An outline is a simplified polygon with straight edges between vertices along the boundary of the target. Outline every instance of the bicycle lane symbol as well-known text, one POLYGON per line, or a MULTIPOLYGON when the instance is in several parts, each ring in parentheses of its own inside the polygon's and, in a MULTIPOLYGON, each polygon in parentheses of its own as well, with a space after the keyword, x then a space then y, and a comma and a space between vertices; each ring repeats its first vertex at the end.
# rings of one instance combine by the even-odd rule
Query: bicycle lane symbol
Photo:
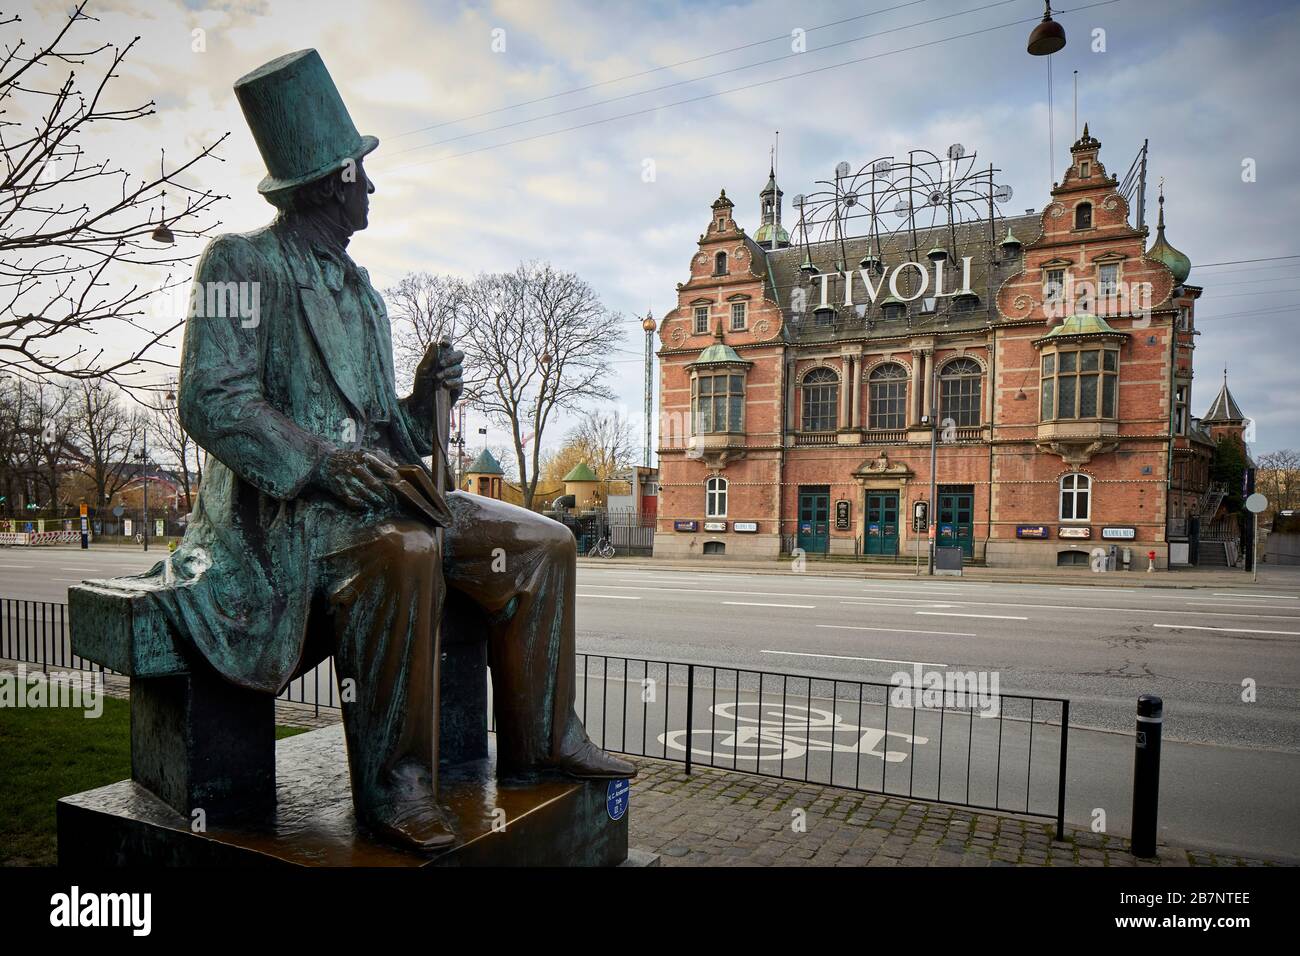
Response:
MULTIPOLYGON (((785 708, 765 706, 761 715, 752 717, 737 711, 741 708, 757 710, 757 702, 733 702, 710 707, 709 712, 716 717, 735 724, 734 728, 693 731, 692 753, 699 756, 725 759, 731 757, 764 760, 796 760, 808 753, 848 753, 876 756, 894 764, 906 760, 908 752, 879 749, 886 736, 898 739, 912 746, 928 744, 929 738, 848 723, 839 715, 827 710, 788 704, 785 708), (701 747, 696 741, 709 741, 710 735, 715 738, 712 747, 701 747)), ((686 729, 658 735, 659 742, 677 751, 685 752, 686 729)))

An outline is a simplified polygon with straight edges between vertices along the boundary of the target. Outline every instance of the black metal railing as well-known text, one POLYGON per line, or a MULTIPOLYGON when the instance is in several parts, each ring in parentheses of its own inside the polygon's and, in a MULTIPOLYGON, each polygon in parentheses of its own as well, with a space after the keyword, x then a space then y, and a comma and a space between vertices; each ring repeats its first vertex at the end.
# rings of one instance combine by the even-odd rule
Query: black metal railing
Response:
MULTIPOLYGON (((713 665, 580 654, 575 706, 593 741, 605 750, 684 763, 687 772, 698 766, 1055 820, 1058 840, 1063 835, 1070 710, 1069 699, 998 693, 976 673, 940 672, 948 687, 924 688, 713 665)), ((0 658, 52 667, 111 672, 71 653, 66 605, 0 598, 0 658)), ((320 708, 339 708, 332 657, 291 682, 277 699, 320 708)))
POLYGON ((1068 699, 992 693, 967 692, 965 685, 916 697, 921 690, 889 684, 710 665, 579 654, 578 711, 593 741, 610 751, 683 762, 688 770, 700 766, 1056 820, 1058 839, 1063 833, 1070 703, 1068 699))

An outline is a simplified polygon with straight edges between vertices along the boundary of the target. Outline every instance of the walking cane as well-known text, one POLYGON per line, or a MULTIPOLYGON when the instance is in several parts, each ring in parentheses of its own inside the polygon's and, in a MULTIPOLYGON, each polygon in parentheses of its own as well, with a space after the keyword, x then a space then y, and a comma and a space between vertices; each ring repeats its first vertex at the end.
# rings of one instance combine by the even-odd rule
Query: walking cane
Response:
MULTIPOLYGON (((434 395, 432 433, 433 442, 432 471, 433 485, 439 495, 445 497, 449 491, 450 477, 449 449, 451 397, 449 387, 439 382, 434 395)), ((437 608, 433 633, 433 759, 434 793, 438 790, 438 771, 440 755, 441 677, 441 628, 445 606, 437 608)), ((434 559, 441 563, 443 558, 444 528, 435 524, 433 531, 436 546, 434 559)), ((436 368, 440 368, 442 358, 451 347, 451 342, 444 340, 435 345, 436 368)))

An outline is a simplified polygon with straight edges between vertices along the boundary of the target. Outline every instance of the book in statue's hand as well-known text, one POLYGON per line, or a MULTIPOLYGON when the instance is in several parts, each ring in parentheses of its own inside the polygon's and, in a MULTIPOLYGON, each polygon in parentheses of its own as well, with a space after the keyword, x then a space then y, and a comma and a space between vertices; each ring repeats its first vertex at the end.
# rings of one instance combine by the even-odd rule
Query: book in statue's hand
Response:
POLYGON ((404 509, 415 517, 441 527, 450 526, 453 519, 445 498, 435 487, 430 476, 422 467, 415 465, 399 465, 395 468, 397 477, 385 481, 404 509))

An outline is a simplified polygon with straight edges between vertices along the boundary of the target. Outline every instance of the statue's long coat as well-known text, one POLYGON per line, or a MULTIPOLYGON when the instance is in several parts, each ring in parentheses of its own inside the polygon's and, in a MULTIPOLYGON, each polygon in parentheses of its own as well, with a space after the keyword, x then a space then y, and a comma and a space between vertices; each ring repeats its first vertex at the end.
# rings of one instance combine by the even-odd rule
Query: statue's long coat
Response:
POLYGON ((148 576, 154 597, 176 627, 217 671, 238 685, 277 693, 293 675, 303 653, 321 526, 338 515, 338 507, 307 484, 316 467, 333 448, 354 444, 352 429, 364 429, 363 395, 380 395, 390 421, 389 452, 401 463, 417 464, 432 452, 432 411, 396 397, 389 321, 382 301, 361 270, 362 315, 341 315, 334 296, 344 279, 336 264, 320 260, 309 242, 281 219, 257 232, 220 236, 208 245, 197 267, 195 295, 207 303, 210 283, 258 283, 259 313, 255 320, 234 315, 190 317, 185 333, 179 387, 181 424, 209 455, 198 499, 184 539, 173 558, 177 583, 163 587, 158 568, 148 576), (378 355, 367 350, 364 322, 372 322, 378 355))

